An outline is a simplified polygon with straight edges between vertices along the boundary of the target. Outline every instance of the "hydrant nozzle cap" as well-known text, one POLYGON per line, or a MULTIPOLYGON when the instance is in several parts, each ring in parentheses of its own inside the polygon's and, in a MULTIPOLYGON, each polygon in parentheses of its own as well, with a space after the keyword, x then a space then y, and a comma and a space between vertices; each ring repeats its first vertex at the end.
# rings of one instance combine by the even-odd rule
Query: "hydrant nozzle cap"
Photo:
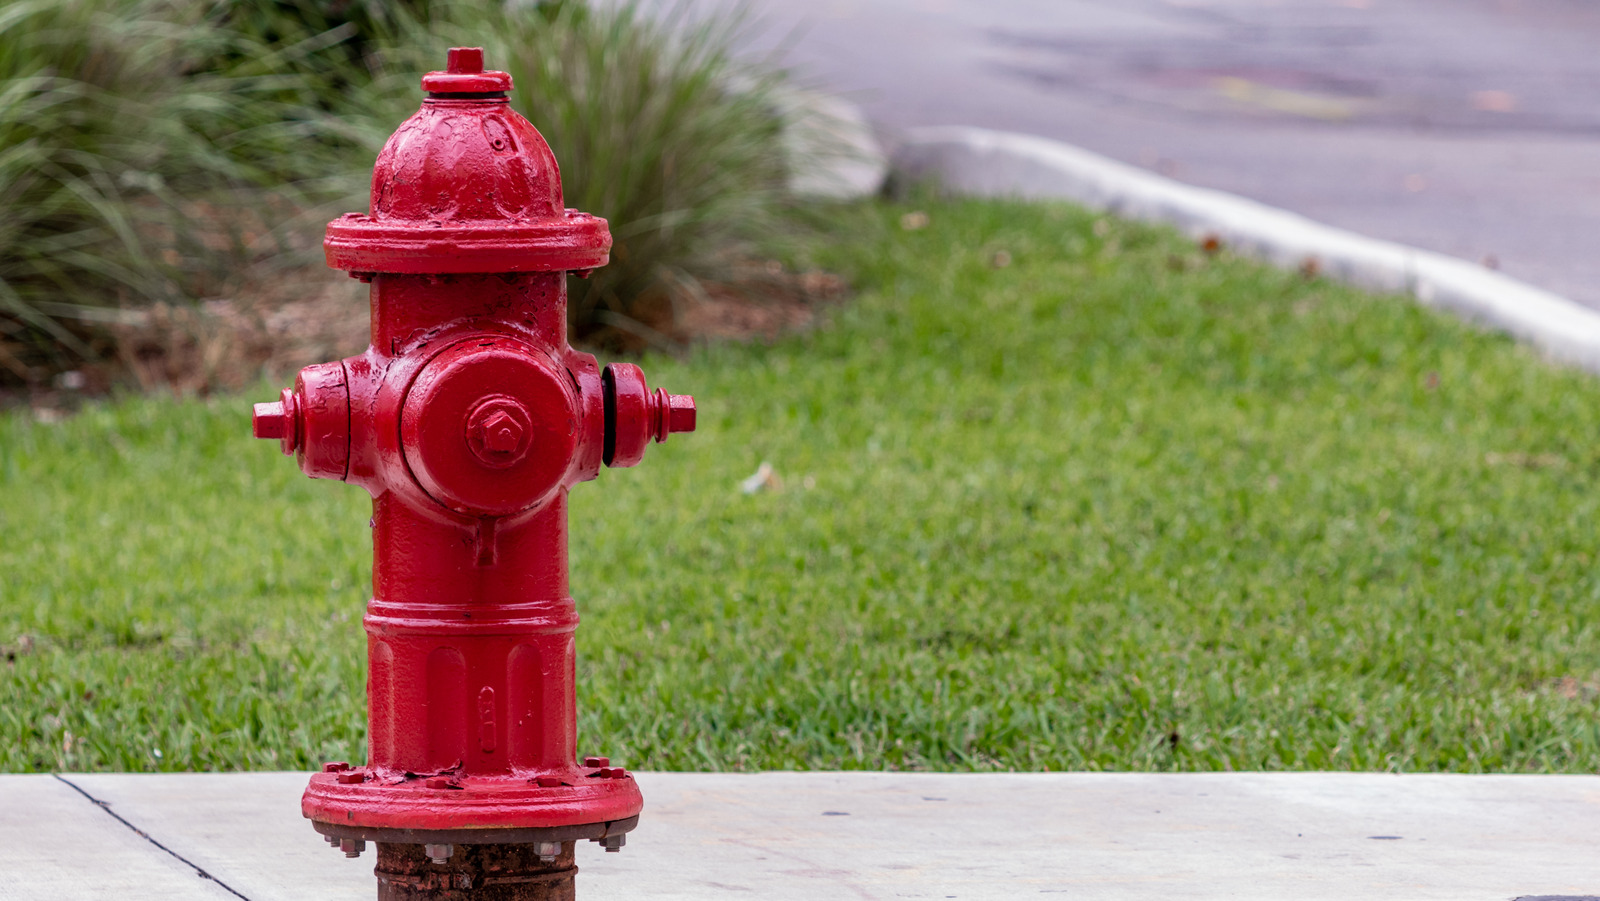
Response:
POLYGON ((686 395, 670 395, 663 389, 657 389, 654 396, 656 421, 655 430, 655 441, 664 442, 669 434, 677 432, 693 432, 696 427, 697 412, 693 397, 686 395))
POLYGON ((422 78, 422 89, 433 95, 502 93, 512 89, 512 77, 504 71, 484 71, 484 56, 482 48, 457 47, 449 49, 446 70, 430 72, 422 78))
POLYGON ((281 392, 279 401, 255 404, 253 408, 252 429, 254 437, 261 439, 278 439, 285 455, 294 454, 299 445, 298 399, 290 388, 281 392))
POLYGON ((259 439, 283 439, 290 431, 290 425, 282 403, 277 402, 255 404, 253 411, 253 436, 259 439))

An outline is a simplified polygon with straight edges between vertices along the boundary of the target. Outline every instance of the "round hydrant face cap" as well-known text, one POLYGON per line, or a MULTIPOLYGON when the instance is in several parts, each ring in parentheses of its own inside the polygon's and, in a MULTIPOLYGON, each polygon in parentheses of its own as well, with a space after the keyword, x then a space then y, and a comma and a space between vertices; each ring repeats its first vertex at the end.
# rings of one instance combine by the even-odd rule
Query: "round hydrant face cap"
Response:
POLYGON ((422 488, 446 508, 474 517, 511 515, 543 503, 552 496, 573 464, 578 432, 576 399, 564 370, 545 354, 511 338, 464 341, 443 351, 423 368, 405 399, 401 419, 401 442, 406 461, 422 488))

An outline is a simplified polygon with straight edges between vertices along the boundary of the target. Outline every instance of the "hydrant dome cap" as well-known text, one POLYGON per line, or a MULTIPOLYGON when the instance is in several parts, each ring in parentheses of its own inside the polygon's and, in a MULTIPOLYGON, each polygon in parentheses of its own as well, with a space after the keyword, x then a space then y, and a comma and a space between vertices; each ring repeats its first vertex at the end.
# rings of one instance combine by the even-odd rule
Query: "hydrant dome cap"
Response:
POLYGON ((585 270, 607 263, 611 241, 605 220, 564 208, 559 169, 548 144, 530 122, 513 110, 502 92, 478 90, 486 85, 470 80, 504 76, 502 90, 510 85, 509 75, 483 71, 480 48, 454 48, 447 71, 431 73, 422 83, 435 92, 391 135, 373 167, 370 214, 350 213, 328 225, 324 246, 329 266, 357 273, 433 274, 585 270))

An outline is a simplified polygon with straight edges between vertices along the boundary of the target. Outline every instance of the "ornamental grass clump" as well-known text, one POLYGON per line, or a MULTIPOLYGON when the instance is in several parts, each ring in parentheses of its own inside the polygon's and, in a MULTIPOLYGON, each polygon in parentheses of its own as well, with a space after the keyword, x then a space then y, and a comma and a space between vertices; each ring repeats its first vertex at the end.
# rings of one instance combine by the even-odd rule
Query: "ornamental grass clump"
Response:
POLYGON ((161 171, 167 155, 192 143, 173 133, 180 127, 163 107, 181 82, 186 28, 169 17, 169 6, 83 0, 21 0, 0 10, 0 215, 0 369, 27 381, 36 365, 92 357, 106 352, 100 337, 84 323, 116 318, 110 307, 171 297, 174 241, 153 240, 153 235, 175 238, 165 218, 169 198, 161 171))
POLYGON ((616 350, 675 344, 678 308, 704 296, 707 285, 725 286, 744 280, 753 248, 789 220, 793 201, 785 186, 795 159, 785 150, 784 133, 807 113, 785 102, 786 74, 770 64, 740 60, 733 51, 747 19, 738 11, 716 17, 698 15, 685 3, 645 8, 636 2, 593 6, 573 0, 549 0, 538 3, 430 5, 368 59, 376 76, 341 107, 343 127, 366 143, 368 165, 394 128, 417 108, 419 73, 442 67, 448 46, 483 46, 487 66, 513 75, 512 106, 542 133, 559 161, 565 204, 607 219, 614 241, 610 263, 587 278, 569 281, 569 325, 575 340, 616 350))
MULTIPOLYGON (((781 73, 733 58, 739 18, 696 18, 683 8, 648 16, 633 4, 592 8, 580 3, 331 3, 309 0, 16 0, 0 10, 0 261, 0 384, 38 385, 63 369, 88 366, 199 390, 310 362, 256 353, 215 352, 200 356, 240 371, 219 382, 209 370, 191 378, 134 358, 163 353, 148 324, 195 321, 203 331, 269 321, 287 289, 320 274, 321 227, 340 212, 364 208, 372 162, 390 133, 417 108, 419 74, 441 66, 450 45, 484 45, 490 66, 509 70, 517 81, 512 103, 544 133, 561 163, 567 204, 609 219, 615 240, 611 265, 572 285, 570 324, 575 340, 619 350, 673 343, 679 336, 675 311, 711 288, 722 293, 750 268, 748 248, 770 234, 788 212, 781 73)), ((330 319, 361 317, 347 292, 329 290, 330 319)), ((253 348, 283 339, 255 335, 253 348)))
POLYGON ((255 269, 303 261, 315 244, 294 214, 349 183, 361 146, 338 131, 324 98, 332 81, 306 74, 352 33, 350 28, 318 33, 285 31, 271 37, 233 26, 237 5, 199 0, 19 0, 0 10, 0 222, 0 383, 35 384, 53 371, 116 359, 135 371, 151 322, 228 297, 261 276, 255 269))
POLYGON ((501 27, 484 28, 490 61, 514 75, 513 104, 541 130, 560 161, 567 205, 607 218, 614 240, 611 263, 586 280, 570 280, 569 321, 575 337, 619 349, 660 343, 673 331, 675 307, 703 295, 704 281, 726 282, 754 239, 779 222, 787 200, 784 189, 787 170, 778 97, 784 82, 780 70, 740 62, 731 53, 742 20, 695 18, 679 5, 660 18, 646 17, 635 3, 603 10, 570 2, 542 5, 534 13, 507 11, 501 27))

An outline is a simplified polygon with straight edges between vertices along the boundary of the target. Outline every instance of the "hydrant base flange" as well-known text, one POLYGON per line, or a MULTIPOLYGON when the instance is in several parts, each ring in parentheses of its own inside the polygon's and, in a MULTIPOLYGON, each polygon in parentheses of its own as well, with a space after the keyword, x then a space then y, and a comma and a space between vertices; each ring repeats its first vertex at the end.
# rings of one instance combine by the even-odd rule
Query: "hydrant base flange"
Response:
POLYGON ((531 829, 569 827, 625 820, 641 813, 643 798, 631 774, 616 779, 585 776, 580 773, 567 784, 544 788, 525 778, 484 776, 407 778, 403 773, 349 784, 337 781, 343 773, 314 773, 302 798, 302 814, 315 823, 354 827, 424 831, 467 829, 531 829))
POLYGON ((634 831, 640 818, 636 815, 627 819, 559 827, 460 829, 434 830, 349 826, 313 820, 313 828, 320 834, 338 839, 348 839, 397 844, 456 844, 471 845, 494 844, 530 844, 544 842, 594 841, 634 831))

